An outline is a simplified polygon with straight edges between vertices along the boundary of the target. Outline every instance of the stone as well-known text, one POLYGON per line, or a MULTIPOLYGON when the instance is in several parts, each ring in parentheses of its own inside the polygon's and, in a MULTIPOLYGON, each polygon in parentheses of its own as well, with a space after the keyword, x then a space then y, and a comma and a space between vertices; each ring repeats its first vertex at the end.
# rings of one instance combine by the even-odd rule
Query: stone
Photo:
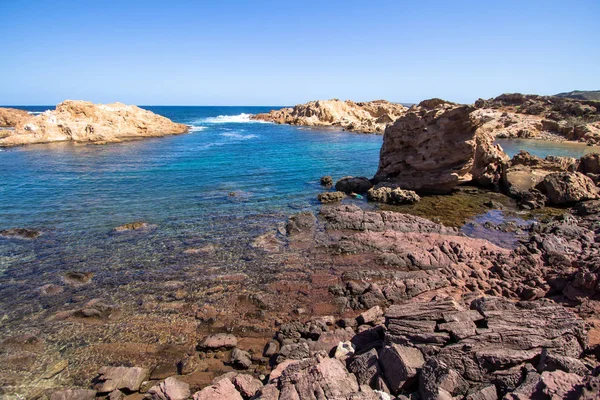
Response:
POLYGON ((280 363, 285 360, 290 359, 298 360, 309 357, 310 351, 308 344, 304 342, 300 343, 293 343, 282 346, 276 358, 276 363, 280 363))
POLYGON ((340 191, 337 191, 333 192, 324 192, 320 193, 317 197, 318 201, 322 203, 331 203, 338 202, 342 200, 346 197, 345 193, 340 191))
POLYGON ((207 336, 197 347, 198 350, 201 351, 213 350, 233 348, 233 347, 237 346, 237 339, 234 335, 223 333, 218 333, 207 336))
POLYGON ((41 232, 37 230, 25 228, 13 228, 9 229, 0 231, 0 236, 7 238, 28 239, 34 239, 41 235, 41 232))
POLYGON ((421 193, 450 193, 455 186, 474 180, 481 184, 492 184, 500 179, 501 164, 509 159, 500 148, 493 144, 493 136, 486 132, 478 130, 480 123, 470 117, 475 108, 444 103, 433 109, 423 106, 412 109, 385 129, 384 140, 380 154, 379 168, 373 180, 377 183, 383 182, 396 184, 406 190, 411 190, 421 193))
POLYGON ((335 188, 338 192, 342 192, 347 194, 356 193, 366 193, 373 186, 369 179, 365 177, 344 177, 335 183, 335 188))
POLYGON ((412 347, 402 346, 396 344, 392 344, 383 348, 379 356, 380 363, 384 376, 389 384, 390 390, 394 393, 399 393, 400 390, 413 384, 417 374, 423 366, 425 361, 420 350, 412 347))
POLYGON ((107 393, 117 389, 121 390, 125 389, 131 391, 136 391, 140 389, 142 382, 148 378, 150 372, 147 368, 133 367, 102 367, 99 371, 98 376, 95 380, 96 383, 94 387, 95 390, 100 393, 107 393))
POLYGON ((498 397, 495 385, 487 385, 470 391, 465 398, 465 400, 498 400, 498 397))
POLYGON ((367 199, 370 201, 394 205, 411 204, 415 203, 421 200, 420 196, 415 192, 411 190, 403 190, 398 187, 393 187, 397 185, 381 183, 367 191, 367 199))
POLYGON ((96 391, 92 390, 80 389, 71 389, 67 390, 63 390, 54 392, 50 395, 50 400, 95 400, 96 396, 96 391))
POLYGON ((339 342, 335 350, 334 355, 333 357, 342 361, 353 355, 355 353, 355 349, 354 346, 351 341, 345 341, 343 342, 339 342))
POLYGON ((330 176, 324 176, 320 178, 320 184, 323 186, 329 187, 333 186, 333 178, 330 176))
POLYGON ((383 317, 384 313, 380 306, 375 306, 364 312, 360 314, 357 318, 357 322, 360 324, 372 324, 382 317, 383 317))
POLYGON ((6 108, 0 107, 0 127, 13 127, 17 125, 21 121, 30 117, 30 115, 27 111, 19 109, 10 108, 6 108))
POLYGON ((349 328, 343 329, 337 329, 320 334, 320 335, 316 342, 309 342, 309 349, 314 352, 319 351, 325 351, 328 355, 336 348, 340 342, 350 341, 355 334, 353 330, 349 328))
POLYGON ((124 224, 114 228, 113 231, 116 232, 122 232, 129 231, 142 230, 150 228, 152 226, 148 223, 143 221, 135 221, 135 222, 124 224))
POLYGON ((233 348, 231 355, 231 362, 234 367, 241 369, 248 369, 252 364, 251 356, 248 352, 241 350, 237 348, 233 348))
POLYGON ((17 119, 14 126, 14 130, 7 135, 0 137, 0 147, 64 141, 101 143, 114 142, 136 138, 153 137, 186 133, 189 129, 186 125, 175 123, 164 117, 138 107, 120 103, 104 104, 94 104, 90 102, 68 100, 56 105, 56 109, 39 114, 17 119))
POLYGON ((264 349, 263 354, 266 357, 270 357, 276 354, 279 350, 279 342, 272 340, 266 344, 264 349))
POLYGON ((244 398, 249 398, 255 395, 263 386, 262 382, 250 375, 246 374, 240 374, 230 379, 236 388, 244 398))
POLYGON ((600 200, 591 200, 589 201, 585 201, 577 203, 574 207, 578 215, 583 216, 593 215, 600 213, 600 200))
POLYGON ((253 119, 283 124, 315 126, 338 126, 347 130, 368 133, 382 133, 387 124, 391 123, 404 113, 406 109, 403 105, 382 100, 366 102, 341 101, 337 99, 330 100, 319 100, 297 105, 292 108, 286 108, 275 110, 265 114, 258 114, 251 117, 253 119))
POLYGON ((578 172, 565 172, 561 173, 553 173, 548 175, 544 178, 543 185, 550 204, 557 205, 563 205, 588 200, 593 200, 598 198, 598 189, 590 178, 578 172))
POLYGON ((377 349, 372 349, 368 351, 353 357, 348 364, 348 370, 356 376, 359 385, 367 385, 374 387, 378 378, 381 374, 381 370, 379 364, 379 359, 377 349))
POLYGON ((243 400, 243 398, 234 385, 229 379, 222 379, 216 383, 211 386, 206 387, 193 395, 193 400, 221 400, 225 399, 232 400, 243 400))
POLYGON ((180 381, 173 377, 169 377, 158 385, 154 386, 147 391, 148 395, 150 399, 155 400, 184 400, 188 399, 191 393, 190 392, 189 384, 184 382, 180 381))
POLYGON ((115 390, 111 392, 110 393, 108 397, 109 400, 125 400, 126 395, 121 391, 119 390, 115 390))
POLYGON ((276 366, 271 372, 269 376, 269 382, 279 378, 285 369, 291 365, 295 364, 301 361, 297 360, 289 359, 283 361, 276 366))
POLYGON ((462 395, 466 392, 469 386, 463 377, 456 371, 448 367, 447 365, 435 358, 430 358, 423 367, 419 379, 419 390, 422 400, 434 400, 449 394, 451 398, 455 396, 462 395))
POLYGON ((593 174, 600 174, 600 154, 595 153, 591 153, 585 155, 581 157, 579 166, 578 171, 584 174, 592 173, 593 174))

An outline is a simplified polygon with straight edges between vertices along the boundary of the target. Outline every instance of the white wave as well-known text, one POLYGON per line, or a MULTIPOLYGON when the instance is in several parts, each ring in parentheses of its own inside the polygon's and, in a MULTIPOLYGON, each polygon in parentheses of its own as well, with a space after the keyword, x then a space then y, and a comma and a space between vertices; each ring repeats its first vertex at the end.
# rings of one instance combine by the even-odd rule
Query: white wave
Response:
POLYGON ((39 115, 44 113, 46 111, 29 111, 28 114, 33 115, 39 115))
POLYGON ((237 133, 224 133, 220 135, 223 137, 225 137, 242 140, 247 140, 259 137, 257 135, 251 134, 245 135, 237 133))
POLYGON ((221 115, 214 117, 209 117, 201 120, 201 122, 208 123, 269 123, 265 121, 252 120, 251 118, 252 114, 242 113, 238 115, 221 115))
POLYGON ((199 132, 204 130, 208 127, 203 126, 193 125, 188 125, 190 129, 190 132, 199 132))

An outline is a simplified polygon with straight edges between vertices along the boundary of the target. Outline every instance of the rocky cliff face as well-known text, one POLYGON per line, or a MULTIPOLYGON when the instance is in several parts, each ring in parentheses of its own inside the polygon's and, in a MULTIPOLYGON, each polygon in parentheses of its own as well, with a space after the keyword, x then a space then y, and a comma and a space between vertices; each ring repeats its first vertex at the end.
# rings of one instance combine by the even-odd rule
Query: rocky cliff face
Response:
POLYGON ((386 128, 380 156, 379 168, 373 180, 380 182, 391 182, 397 184, 402 188, 428 193, 447 193, 456 185, 474 180, 481 184, 492 184, 499 180, 502 163, 509 160, 500 147, 493 144, 493 136, 486 129, 480 129, 484 122, 480 116, 473 113, 473 107, 446 102, 437 99, 422 102, 409 110, 407 114, 386 128))
POLYGON ((27 111, 17 109, 9 108, 0 108, 0 127, 14 127, 17 123, 17 122, 30 116, 27 111))
POLYGON ((15 130, 6 131, 0 139, 0 146, 7 146, 64 141, 104 143, 102 142, 116 142, 128 139, 148 137, 153 137, 185 133, 188 129, 187 125, 175 123, 166 118, 135 106, 119 103, 105 104, 94 104, 90 102, 67 100, 57 105, 55 110, 46 112, 36 116, 11 113, 5 109, 0 109, 0 115, 12 115, 12 119, 5 118, 15 130))
POLYGON ((367 133, 382 133, 387 125, 391 123, 404 114, 407 109, 403 105, 382 100, 367 102, 342 101, 334 99, 313 101, 290 108, 274 110, 269 113, 255 115, 252 119, 267 121, 282 124, 316 126, 338 126, 348 130, 367 133))

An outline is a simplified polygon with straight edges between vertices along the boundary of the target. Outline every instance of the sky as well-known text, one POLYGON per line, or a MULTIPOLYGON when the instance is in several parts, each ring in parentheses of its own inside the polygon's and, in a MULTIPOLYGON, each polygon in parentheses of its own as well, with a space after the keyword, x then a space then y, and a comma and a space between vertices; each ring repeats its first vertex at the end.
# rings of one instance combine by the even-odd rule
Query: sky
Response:
POLYGON ((0 105, 51 105, 66 99, 78 99, 104 103, 116 101, 141 105, 291 105, 317 99, 339 98, 360 101, 380 99, 411 103, 434 97, 466 103, 508 92, 548 94, 574 90, 600 90, 600 4, 599 0, 409 1, 311 1, 152 1, 0 0, 0 105))

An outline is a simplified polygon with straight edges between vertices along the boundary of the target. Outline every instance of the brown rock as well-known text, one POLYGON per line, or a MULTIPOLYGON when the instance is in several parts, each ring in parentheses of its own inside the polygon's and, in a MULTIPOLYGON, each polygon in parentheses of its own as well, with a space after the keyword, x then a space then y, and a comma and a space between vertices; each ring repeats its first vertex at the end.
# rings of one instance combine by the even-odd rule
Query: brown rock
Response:
POLYGON ((243 398, 239 392, 236 389, 233 383, 228 379, 222 379, 216 383, 201 390, 193 395, 193 400, 221 400, 225 399, 232 400, 243 400, 243 398))
POLYGON ((94 104, 90 102, 66 100, 56 106, 55 110, 45 112, 39 115, 18 119, 12 132, 7 136, 0 138, 0 146, 11 146, 38 143, 44 143, 61 141, 92 142, 104 143, 109 142, 115 142, 125 139, 162 136, 173 134, 187 133, 188 129, 186 125, 174 123, 166 118, 135 106, 130 106, 119 103, 105 104, 94 104))
POLYGON ((424 365, 425 361, 420 350, 412 347, 402 346, 396 344, 392 344, 382 349, 379 359, 382 370, 392 392, 397 394, 405 385, 410 386, 416 377, 418 372, 424 365))
POLYGON ((18 109, 8 108, 0 108, 0 127, 14 127, 18 123, 23 120, 32 117, 27 111, 18 109))
POLYGON ((342 192, 347 194, 356 193, 365 193, 373 186, 369 179, 365 177, 344 177, 336 182, 335 187, 337 191, 342 192))
POLYGON ((51 393, 50 400, 94 400, 96 397, 96 391, 92 390, 80 389, 70 389, 68 390, 64 390, 51 393))
POLYGON ((334 192, 325 192, 318 194, 317 199, 322 203, 331 203, 338 202, 342 200, 346 197, 345 193, 340 191, 336 191, 334 192))
POLYGON ((396 186, 384 183, 381 183, 368 190, 367 195, 368 200, 381 203, 397 205, 406 204, 412 204, 421 200, 421 198, 413 190, 403 190, 396 186))
POLYGON ((218 333, 207 336, 197 347, 199 351, 214 350, 224 348, 232 348, 237 346, 237 339, 234 335, 223 333, 218 333))
POLYGON ((148 378, 149 374, 149 370, 145 368, 135 367, 102 367, 99 371, 99 375, 96 379, 95 390, 101 393, 107 393, 117 389, 126 389, 130 391, 137 391, 144 380, 148 378))
POLYGON ((564 172, 560 173, 553 173, 548 175, 544 178, 543 185, 550 203, 554 205, 561 205, 588 200, 593 200, 598 198, 598 189, 590 178, 578 172, 564 172))
POLYGON ((357 318, 359 324, 371 324, 375 322, 379 319, 384 315, 383 311, 380 306, 375 306, 364 312, 360 314, 357 318))
POLYGON ((262 382, 250 375, 246 374, 241 374, 232 378, 232 382, 236 388, 245 398, 249 398, 255 395, 263 386, 262 382))
POLYGON ((0 231, 0 236, 9 238, 30 239, 34 239, 41 235, 41 232, 33 229, 21 228, 10 228, 12 229, 4 230, 0 231))
POLYGON ((589 173, 596 174, 600 174, 600 154, 594 153, 590 153, 592 154, 587 154, 581 157, 578 171, 585 174, 589 173))
POLYGON ((189 384, 180 381, 173 377, 170 377, 156 386, 154 386, 148 390, 148 395, 150 399, 155 400, 186 400, 190 395, 190 391, 189 384))

